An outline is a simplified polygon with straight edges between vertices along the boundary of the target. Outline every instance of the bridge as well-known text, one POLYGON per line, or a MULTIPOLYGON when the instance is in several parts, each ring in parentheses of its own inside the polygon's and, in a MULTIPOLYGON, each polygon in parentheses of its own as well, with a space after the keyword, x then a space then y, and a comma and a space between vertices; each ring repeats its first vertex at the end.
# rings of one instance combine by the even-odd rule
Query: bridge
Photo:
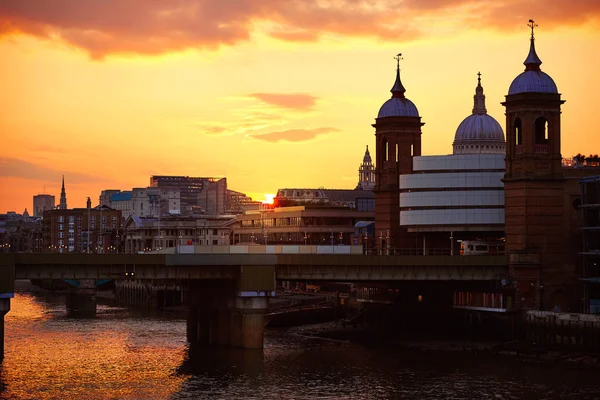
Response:
POLYGON ((268 298, 274 294, 276 280, 292 280, 349 282, 472 281, 499 281, 508 274, 508 258, 503 256, 399 256, 336 254, 74 254, 40 253, 36 254, 0 254, 0 312, 3 338, 4 315, 9 311, 15 279, 46 279, 67 281, 72 287, 67 302, 67 308, 75 315, 95 315, 95 286, 109 280, 163 280, 176 282, 182 287, 184 300, 190 311, 188 317, 188 339, 193 342, 215 343, 248 348, 261 348, 263 339, 264 313, 268 304, 268 298))

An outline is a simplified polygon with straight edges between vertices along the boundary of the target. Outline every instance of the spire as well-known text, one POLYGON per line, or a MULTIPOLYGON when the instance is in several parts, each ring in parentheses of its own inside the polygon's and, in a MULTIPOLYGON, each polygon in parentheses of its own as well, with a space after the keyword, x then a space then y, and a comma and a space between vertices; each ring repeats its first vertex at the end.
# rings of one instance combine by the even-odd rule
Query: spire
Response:
POLYGON ((63 209, 63 210, 67 209, 67 202, 65 189, 64 180, 64 176, 63 174, 62 179, 61 195, 60 198, 59 209, 63 209))
POLYGON ((366 147, 366 151, 363 160, 363 164, 372 163, 372 160, 369 152, 368 145, 366 147))
POLYGON ((473 114, 477 114, 481 115, 483 114, 487 114, 485 103, 485 96, 483 93, 483 88, 481 85, 481 74, 482 73, 478 72, 478 84, 476 88, 476 93, 474 96, 474 101, 473 114))
POLYGON ((405 89, 402 84, 400 78, 400 71, 399 62, 401 58, 402 60, 402 55, 400 52, 398 55, 393 58, 397 60, 397 68, 396 79, 393 88, 391 89, 392 97, 397 97, 404 98, 405 89))
POLYGON ((534 28, 538 26, 533 19, 530 19, 528 25, 531 29, 530 49, 527 57, 523 64, 526 66, 526 71, 532 70, 536 71, 540 71, 540 65, 543 63, 537 55, 535 50, 534 37, 534 28))

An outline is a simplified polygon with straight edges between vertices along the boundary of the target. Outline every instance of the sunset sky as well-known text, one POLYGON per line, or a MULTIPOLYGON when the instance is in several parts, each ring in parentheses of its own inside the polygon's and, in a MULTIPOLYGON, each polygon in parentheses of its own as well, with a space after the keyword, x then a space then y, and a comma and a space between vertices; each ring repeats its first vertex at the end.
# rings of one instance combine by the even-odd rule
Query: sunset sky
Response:
POLYGON ((152 174, 227 177, 229 188, 249 194, 258 200, 282 187, 355 188, 366 144, 374 150, 374 120, 380 107, 389 97, 395 74, 394 54, 402 52, 401 74, 407 97, 415 103, 423 120, 423 153, 449 154, 456 128, 471 112, 478 70, 481 74, 489 113, 505 126, 502 102, 512 79, 522 72, 529 45, 528 18, 536 19, 536 49, 543 62, 542 70, 552 76, 565 100, 562 117, 562 155, 567 158, 577 153, 600 153, 597 97, 600 92, 600 1, 594 0, 330 0, 0 0, 0 212, 32 210, 32 195, 45 192, 59 197, 61 177, 64 173, 69 207, 84 206, 88 195, 97 203, 101 189, 146 187, 152 174))

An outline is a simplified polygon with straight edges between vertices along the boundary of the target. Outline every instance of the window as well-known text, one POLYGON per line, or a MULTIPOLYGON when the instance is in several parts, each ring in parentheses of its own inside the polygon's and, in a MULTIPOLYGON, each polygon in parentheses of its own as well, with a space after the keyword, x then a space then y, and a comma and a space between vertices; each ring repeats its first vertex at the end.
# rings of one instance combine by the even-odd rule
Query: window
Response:
POLYGON ((64 229, 64 225, 63 224, 59 224, 59 231, 62 231, 64 229))
POLYGON ((213 229, 213 234, 214 236, 218 235, 218 233, 217 229, 213 229))
POLYGON ((515 140, 515 144, 518 145, 522 145, 523 140, 522 133, 522 125, 521 120, 518 118, 514 121, 513 126, 513 132, 515 140))
POLYGON ((548 122, 545 117, 540 117, 536 119, 534 128, 535 130, 535 144, 548 144, 548 122))
POLYGON ((59 236, 58 236, 61 240, 64 236, 64 233, 63 232, 59 232, 59 236))
POLYGON ((388 150, 389 152, 388 143, 387 139, 383 139, 383 145, 382 147, 384 151, 384 161, 388 161, 388 155, 389 157, 388 150))
POLYGON ((60 223, 64 222, 64 216, 60 216, 59 215, 58 220, 60 223))
POLYGON ((218 240, 213 240, 213 245, 218 245, 218 240))
POLYGON ((69 216, 69 222, 70 224, 74 223, 74 216, 69 216))

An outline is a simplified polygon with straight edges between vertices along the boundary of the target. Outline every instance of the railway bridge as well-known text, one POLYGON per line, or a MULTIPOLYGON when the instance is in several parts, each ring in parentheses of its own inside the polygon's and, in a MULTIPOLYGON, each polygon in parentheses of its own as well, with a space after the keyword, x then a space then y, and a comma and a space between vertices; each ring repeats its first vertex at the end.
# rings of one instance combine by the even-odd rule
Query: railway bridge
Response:
POLYGON ((207 344, 218 344, 249 348, 261 348, 263 344, 264 315, 269 297, 275 296, 275 280, 333 281, 338 282, 451 282, 496 282, 506 277, 508 272, 508 259, 504 256, 407 256, 328 254, 73 254, 41 253, 37 254, 0 254, 0 326, 2 353, 3 345, 4 315, 10 310, 10 300, 13 296, 15 279, 45 279, 65 281, 71 285, 66 307, 75 315, 95 315, 95 287, 110 280, 170 281, 182 287, 184 300, 188 308, 187 333, 189 341, 207 344))

